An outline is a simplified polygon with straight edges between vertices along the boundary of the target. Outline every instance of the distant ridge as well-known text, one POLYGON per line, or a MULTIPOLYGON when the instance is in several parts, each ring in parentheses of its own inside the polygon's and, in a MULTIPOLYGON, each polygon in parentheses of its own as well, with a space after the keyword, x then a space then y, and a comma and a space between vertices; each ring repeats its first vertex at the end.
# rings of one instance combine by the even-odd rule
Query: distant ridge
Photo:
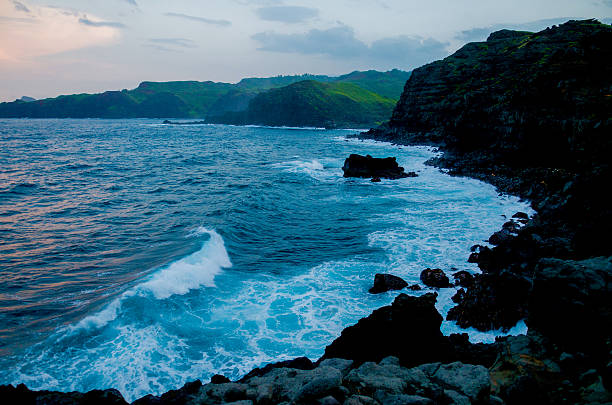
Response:
MULTIPOLYGON (((374 99, 382 98, 397 101, 411 73, 398 70, 380 72, 371 70, 364 72, 355 72, 337 77, 318 75, 308 75, 280 76, 264 78, 246 78, 235 84, 207 81, 142 82, 137 88, 131 90, 111 91, 95 94, 82 94, 66 95, 40 100, 18 100, 6 103, 0 103, 0 118, 194 118, 203 119, 209 116, 220 116, 227 113, 234 113, 247 110, 252 99, 262 92, 291 85, 295 83, 307 80, 323 83, 344 83, 354 85, 371 94, 374 99)), ((388 119, 393 108, 385 112, 386 116, 371 123, 388 119)))

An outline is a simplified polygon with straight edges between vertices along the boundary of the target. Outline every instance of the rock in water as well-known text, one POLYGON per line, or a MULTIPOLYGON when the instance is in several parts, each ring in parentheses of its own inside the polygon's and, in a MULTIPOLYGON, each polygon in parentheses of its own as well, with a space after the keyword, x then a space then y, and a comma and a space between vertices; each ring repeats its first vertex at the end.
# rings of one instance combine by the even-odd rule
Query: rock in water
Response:
POLYGON ((409 174, 405 173, 404 168, 399 166, 395 157, 379 158, 375 158, 369 155, 363 156, 356 154, 351 154, 345 161, 343 168, 344 173, 344 177, 373 178, 379 178, 396 179, 408 177, 416 177, 416 173, 412 172, 409 174))
POLYGON ((440 269, 428 269, 423 270, 420 276, 421 281, 426 285, 430 287, 441 288, 446 288, 450 287, 449 279, 444 272, 440 269))
POLYGON ((376 274, 373 287, 369 291, 370 293, 375 294, 386 292, 392 290, 400 290, 408 286, 407 282, 401 278, 390 274, 376 274))

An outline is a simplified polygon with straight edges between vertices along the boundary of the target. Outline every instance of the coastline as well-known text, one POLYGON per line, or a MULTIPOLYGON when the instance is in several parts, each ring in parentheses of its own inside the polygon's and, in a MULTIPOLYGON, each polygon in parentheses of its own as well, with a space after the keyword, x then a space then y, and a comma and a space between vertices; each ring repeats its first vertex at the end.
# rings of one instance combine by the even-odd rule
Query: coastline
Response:
MULTIPOLYGON (((612 318, 609 276, 612 272, 612 259, 605 235, 609 232, 610 208, 599 194, 609 186, 609 142, 602 135, 610 126, 610 120, 584 123, 581 117, 574 117, 576 124, 566 151, 547 135, 569 136, 554 125, 536 142, 523 144, 525 136, 538 136, 550 123, 569 119, 562 108, 543 119, 520 110, 518 120, 497 104, 493 115, 473 122, 469 113, 457 115, 452 102, 440 107, 434 123, 422 110, 407 108, 419 104, 424 112, 442 93, 449 97, 447 88, 430 90, 432 72, 446 78, 444 61, 415 71, 389 125, 369 132, 365 137, 402 144, 437 145, 444 154, 430 162, 454 175, 473 177, 491 183, 501 191, 530 200, 536 213, 521 229, 507 225, 489 240, 496 247, 475 246, 468 260, 477 263, 483 272, 457 299, 458 304, 448 316, 462 325, 484 330, 510 327, 525 317, 530 330, 526 336, 499 338, 495 344, 470 344, 465 335, 443 336, 439 329, 442 319, 434 306, 436 295, 429 294, 416 298, 400 294, 393 304, 379 309, 343 331, 315 364, 304 358, 256 369, 235 383, 222 376, 214 376, 209 385, 196 381, 157 397, 148 396, 134 402, 138 404, 180 403, 323 403, 327 404, 432 403, 522 404, 527 403, 606 403, 610 402, 612 344, 609 334, 612 318), (426 88, 431 100, 421 97, 426 88), (479 137, 476 142, 471 138, 477 129, 479 137), (448 127, 449 116, 456 120, 448 127)), ((62 394, 43 392, 34 393, 21 385, 0 387, 0 395, 17 400, 51 403, 84 403, 91 401, 126 403, 118 392, 112 390, 62 394)), ((589 32, 592 22, 574 23, 535 35, 557 38, 576 28, 589 32)), ((497 47, 526 35, 503 32, 491 35, 491 43, 497 47)), ((490 100, 461 107, 475 114, 490 100)), ((518 90, 517 100, 524 101, 527 96, 518 90)), ((593 107, 597 101, 589 100, 583 104, 593 107)))

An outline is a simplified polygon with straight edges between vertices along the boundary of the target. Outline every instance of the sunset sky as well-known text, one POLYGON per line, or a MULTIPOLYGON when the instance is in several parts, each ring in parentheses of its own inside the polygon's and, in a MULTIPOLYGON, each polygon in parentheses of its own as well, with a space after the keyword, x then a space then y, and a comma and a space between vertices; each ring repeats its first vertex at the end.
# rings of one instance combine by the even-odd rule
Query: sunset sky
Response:
POLYGON ((337 75, 357 70, 398 68, 408 70, 447 55, 468 41, 485 39, 490 32, 502 28, 538 30, 571 18, 597 18, 609 24, 612 13, 612 0, 427 0, 316 0, 312 1, 270 0, 93 0, 0 0, 0 101, 11 101, 24 95, 41 98, 65 94, 134 88, 140 81, 203 80, 235 82, 244 77, 307 73, 337 75))

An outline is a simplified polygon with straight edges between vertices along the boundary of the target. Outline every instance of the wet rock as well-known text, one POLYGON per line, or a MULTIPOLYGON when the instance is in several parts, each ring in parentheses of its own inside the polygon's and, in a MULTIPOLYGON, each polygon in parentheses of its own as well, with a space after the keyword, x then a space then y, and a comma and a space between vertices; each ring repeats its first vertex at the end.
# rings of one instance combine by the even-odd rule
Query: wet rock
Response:
POLYGON ((355 154, 351 154, 345 161, 343 168, 344 173, 344 177, 372 178, 376 177, 379 178, 396 179, 408 177, 410 176, 404 172, 404 168, 400 167, 394 157, 382 158, 375 158, 369 155, 363 156, 355 154))
POLYGON ((211 376, 211 383, 214 384, 219 384, 228 383, 232 381, 228 378, 222 375, 218 374, 211 376))
POLYGON ((453 276, 455 283, 456 286, 465 287, 469 287, 473 285, 474 281, 474 276, 470 273, 466 271, 459 271, 455 273, 454 272, 453 276))
POLYGON ((579 261, 552 259, 542 259, 537 266, 533 283, 533 290, 529 300, 529 309, 528 326, 548 336, 554 336, 556 342, 566 350, 593 353, 597 356, 606 356, 609 352, 606 343, 610 336, 609 332, 612 328, 612 257, 600 257, 579 261))
POLYGON ((466 295, 466 291, 462 288, 461 287, 451 299, 453 302, 457 304, 460 303, 465 300, 466 295))
POLYGON ((370 293, 375 294, 386 292, 392 290, 400 290, 404 288, 409 285, 401 278, 390 274, 376 274, 373 287, 369 291, 370 293))
POLYGON ((427 268, 421 272, 420 278, 422 282, 426 285, 430 287, 441 288, 447 288, 451 286, 448 278, 444 272, 440 269, 433 269, 427 268))
POLYGON ((493 245, 499 245, 507 242, 513 238, 514 238, 514 236, 510 231, 506 229, 503 229, 499 231, 494 233, 489 239, 489 243, 493 245))
POLYGON ((410 290, 413 291, 418 291, 422 290, 421 286, 417 284, 415 284, 407 288, 410 290))
POLYGON ((381 181, 380 177, 372 177, 371 182, 376 183, 381 182, 381 181))
POLYGON ((517 212, 511 217, 514 218, 522 220, 528 220, 529 218, 528 214, 527 214, 523 212, 517 212))
POLYGON ((369 316, 360 320, 357 324, 344 329, 340 337, 327 347, 322 359, 335 358, 342 358, 354 360, 358 365, 366 361, 372 361, 377 362, 388 356, 396 356, 407 365, 414 365, 438 359, 444 357, 449 349, 440 329, 442 319, 434 306, 437 294, 427 294, 420 297, 412 297, 405 294, 400 294, 391 305, 376 310, 369 316))
POLYGON ((515 326, 518 321, 527 317, 528 298, 532 283, 522 277, 506 272, 498 275, 486 274, 475 275, 473 286, 469 287, 465 294, 458 295, 456 299, 460 299, 458 305, 450 309, 447 315, 447 320, 454 320, 462 327, 473 327, 482 331, 501 328, 506 330, 515 326))

